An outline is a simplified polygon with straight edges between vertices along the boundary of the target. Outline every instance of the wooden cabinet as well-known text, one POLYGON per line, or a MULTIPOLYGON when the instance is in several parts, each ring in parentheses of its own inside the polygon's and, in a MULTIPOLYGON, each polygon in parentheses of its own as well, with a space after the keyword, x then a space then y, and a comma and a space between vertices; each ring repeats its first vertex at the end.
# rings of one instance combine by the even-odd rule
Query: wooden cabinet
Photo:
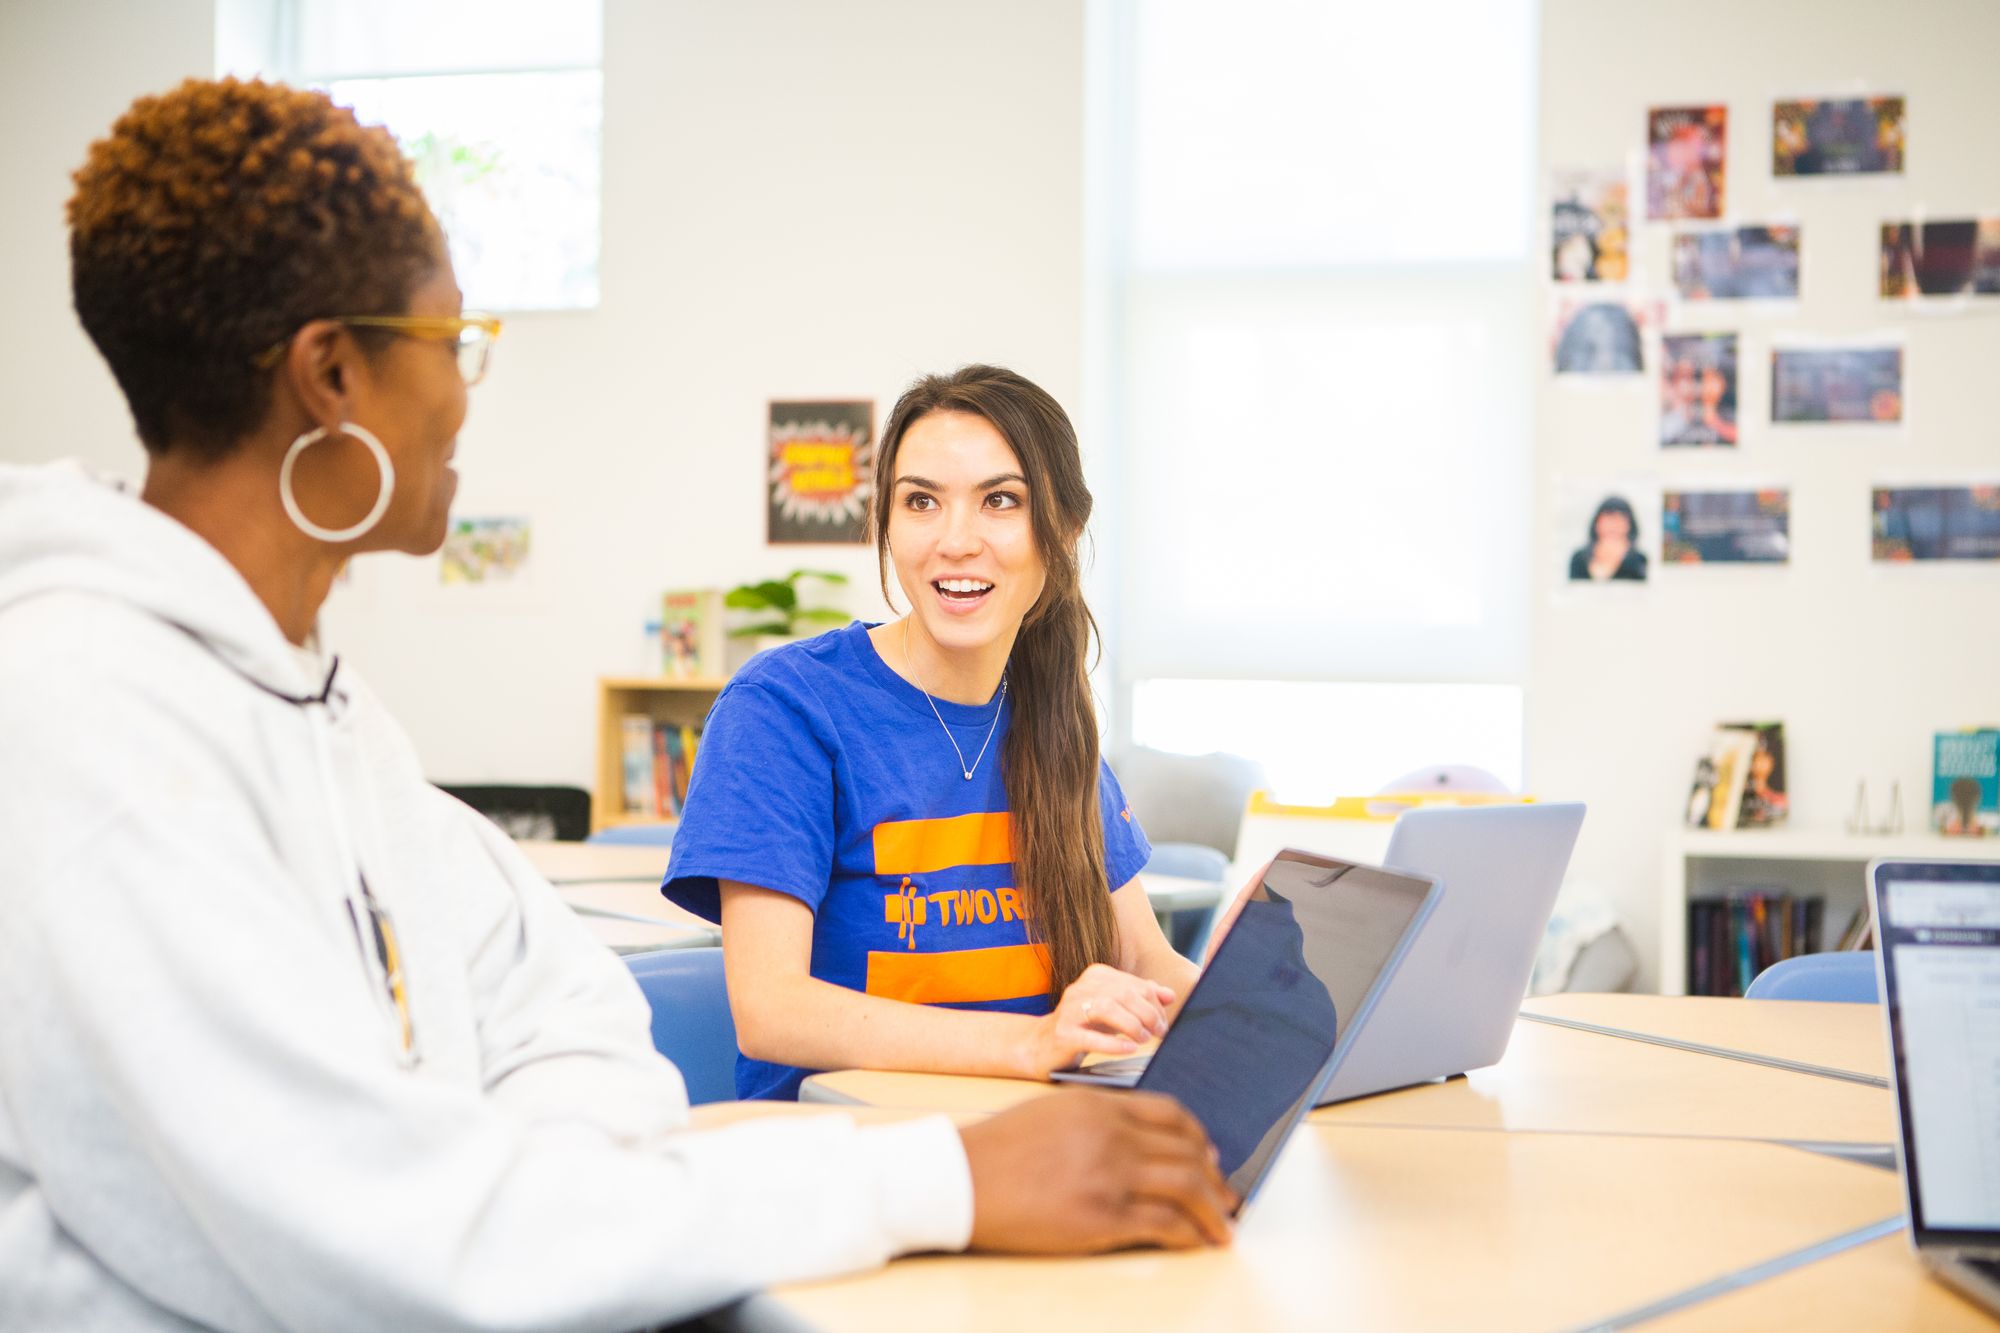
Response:
POLYGON ((606 677, 599 680, 597 752, 592 811, 592 831, 614 826, 659 822, 651 812, 626 814, 623 786, 621 720, 627 715, 644 715, 661 722, 700 728, 726 682, 723 678, 606 677))

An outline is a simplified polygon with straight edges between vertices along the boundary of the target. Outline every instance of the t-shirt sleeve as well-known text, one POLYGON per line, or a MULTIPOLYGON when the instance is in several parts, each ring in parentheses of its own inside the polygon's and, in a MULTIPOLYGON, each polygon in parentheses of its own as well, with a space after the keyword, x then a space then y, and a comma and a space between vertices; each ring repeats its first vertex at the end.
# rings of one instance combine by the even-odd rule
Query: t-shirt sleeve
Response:
POLYGON ((669 900, 710 921, 720 921, 719 881, 727 879, 791 895, 816 911, 829 886, 835 851, 835 786, 833 758, 821 731, 799 705, 756 683, 740 682, 726 689, 712 710, 704 728, 662 892, 669 900))
POLYGON ((1114 892, 1134 878, 1152 856, 1152 848, 1109 765, 1100 761, 1099 798, 1104 837, 1107 878, 1110 889, 1114 892))

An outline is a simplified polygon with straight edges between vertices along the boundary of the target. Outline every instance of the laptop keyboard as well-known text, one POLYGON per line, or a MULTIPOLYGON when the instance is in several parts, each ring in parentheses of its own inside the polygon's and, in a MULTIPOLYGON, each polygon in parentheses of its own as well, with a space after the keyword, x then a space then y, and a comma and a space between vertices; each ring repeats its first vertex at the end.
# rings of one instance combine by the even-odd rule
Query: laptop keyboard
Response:
POLYGON ((1969 1269, 1990 1281, 2000 1285, 2000 1259, 1987 1259, 1968 1257, 1960 1261, 1969 1269))

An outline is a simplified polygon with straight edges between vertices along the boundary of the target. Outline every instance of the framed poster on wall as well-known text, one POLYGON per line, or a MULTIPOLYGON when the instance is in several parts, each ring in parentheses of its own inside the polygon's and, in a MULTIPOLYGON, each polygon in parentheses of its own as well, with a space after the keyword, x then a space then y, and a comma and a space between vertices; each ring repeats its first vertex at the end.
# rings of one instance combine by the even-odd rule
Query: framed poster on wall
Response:
POLYGON ((858 544, 867 542, 867 510, 874 483, 874 404, 872 400, 807 401, 771 401, 768 412, 766 493, 767 507, 767 540, 769 544, 858 544))

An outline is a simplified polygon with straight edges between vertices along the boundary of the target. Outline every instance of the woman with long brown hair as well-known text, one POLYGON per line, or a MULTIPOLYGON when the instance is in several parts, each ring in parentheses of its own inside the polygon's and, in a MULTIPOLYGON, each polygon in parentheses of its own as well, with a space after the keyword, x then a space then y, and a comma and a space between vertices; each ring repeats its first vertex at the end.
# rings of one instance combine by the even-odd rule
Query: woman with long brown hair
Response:
POLYGON ((1136 877, 1150 851, 1101 755, 1086 668, 1095 625, 1082 596, 1077 549, 1092 507, 1073 428, 1054 398, 1017 374, 988 365, 918 379, 895 405, 882 439, 872 514, 885 595, 891 570, 911 610, 884 625, 858 624, 759 656, 730 683, 710 716, 664 888, 670 898, 723 924, 726 965, 740 1047, 739 1096, 792 1098, 809 1070, 852 1066, 1042 1077, 1092 1052, 1127 1053, 1162 1031, 1197 970, 1166 943, 1136 877))

